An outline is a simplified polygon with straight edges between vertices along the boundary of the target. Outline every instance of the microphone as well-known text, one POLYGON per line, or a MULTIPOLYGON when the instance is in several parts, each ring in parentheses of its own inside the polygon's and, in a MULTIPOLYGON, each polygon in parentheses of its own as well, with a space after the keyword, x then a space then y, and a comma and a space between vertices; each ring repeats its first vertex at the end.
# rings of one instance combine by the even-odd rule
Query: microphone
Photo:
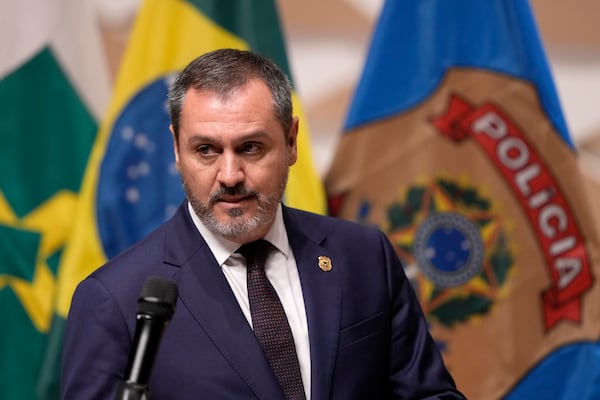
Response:
POLYGON ((159 276, 150 276, 145 282, 137 304, 136 329, 132 348, 129 355, 126 379, 120 386, 117 395, 117 400, 144 400, 149 399, 150 391, 148 384, 155 357, 157 353, 162 335, 174 313, 178 292, 176 284, 170 280, 159 276))

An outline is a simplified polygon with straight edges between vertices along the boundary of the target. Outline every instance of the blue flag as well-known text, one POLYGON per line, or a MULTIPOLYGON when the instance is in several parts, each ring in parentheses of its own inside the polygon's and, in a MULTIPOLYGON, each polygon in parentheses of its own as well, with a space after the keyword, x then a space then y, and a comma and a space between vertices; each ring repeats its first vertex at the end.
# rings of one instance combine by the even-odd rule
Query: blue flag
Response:
POLYGON ((529 398, 593 399, 600 395, 598 362, 597 296, 592 289, 599 263, 597 226, 592 219, 577 161, 529 3, 523 0, 388 0, 384 5, 333 162, 325 180, 332 215, 378 226, 388 234, 403 262, 449 369, 468 398, 529 398))

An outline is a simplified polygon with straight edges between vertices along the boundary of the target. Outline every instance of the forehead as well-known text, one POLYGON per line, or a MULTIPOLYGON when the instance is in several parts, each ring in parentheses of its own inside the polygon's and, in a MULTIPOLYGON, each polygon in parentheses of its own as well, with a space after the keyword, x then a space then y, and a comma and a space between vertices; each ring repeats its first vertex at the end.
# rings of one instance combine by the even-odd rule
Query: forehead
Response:
POLYGON ((225 94, 220 93, 216 91, 188 89, 184 98, 180 121, 182 131, 205 134, 210 132, 229 131, 243 132, 248 131, 275 131, 279 132, 283 130, 275 114, 272 95, 266 84, 260 80, 253 79, 225 94))

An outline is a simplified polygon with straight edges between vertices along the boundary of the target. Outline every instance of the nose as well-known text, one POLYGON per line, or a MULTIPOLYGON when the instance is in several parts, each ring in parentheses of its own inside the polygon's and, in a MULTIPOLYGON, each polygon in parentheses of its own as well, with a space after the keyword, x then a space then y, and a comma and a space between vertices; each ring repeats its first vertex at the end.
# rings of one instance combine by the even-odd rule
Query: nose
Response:
POLYGON ((232 187, 244 181, 245 174, 244 173, 243 161, 236 154, 224 153, 221 156, 217 178, 220 184, 228 187, 232 187))

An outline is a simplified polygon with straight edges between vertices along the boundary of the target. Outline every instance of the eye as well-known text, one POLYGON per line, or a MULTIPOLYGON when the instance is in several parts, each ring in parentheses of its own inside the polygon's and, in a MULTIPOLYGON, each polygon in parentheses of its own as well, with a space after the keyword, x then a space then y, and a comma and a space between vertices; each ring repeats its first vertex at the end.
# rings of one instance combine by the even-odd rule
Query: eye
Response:
POLYGON ((261 144, 257 142, 245 142, 241 147, 241 151, 246 154, 255 154, 259 153, 262 148, 261 144))
POLYGON ((207 144, 203 144, 196 147, 196 151, 201 155, 207 156, 212 154, 216 153, 216 150, 214 146, 207 144))

